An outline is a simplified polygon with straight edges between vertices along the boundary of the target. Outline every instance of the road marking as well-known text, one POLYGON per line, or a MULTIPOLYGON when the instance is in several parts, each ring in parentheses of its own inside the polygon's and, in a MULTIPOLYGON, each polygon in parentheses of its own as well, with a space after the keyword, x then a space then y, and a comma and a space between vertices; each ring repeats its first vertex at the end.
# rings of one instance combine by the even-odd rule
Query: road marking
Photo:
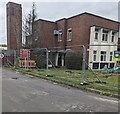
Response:
POLYGON ((34 95, 38 95, 43 96, 41 95, 45 96, 49 94, 50 93, 48 93, 44 91, 36 91, 34 92, 30 93, 34 95))
POLYGON ((118 103, 118 101, 106 99, 104 98, 94 97, 95 99, 107 102, 116 103, 118 103))

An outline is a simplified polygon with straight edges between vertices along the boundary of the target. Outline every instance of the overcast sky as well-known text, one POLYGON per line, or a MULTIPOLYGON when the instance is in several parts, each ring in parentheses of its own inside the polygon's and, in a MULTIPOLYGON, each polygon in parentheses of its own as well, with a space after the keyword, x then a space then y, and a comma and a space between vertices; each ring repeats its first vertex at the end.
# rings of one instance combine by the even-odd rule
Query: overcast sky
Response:
MULTIPOLYGON (((62 18, 66 18, 85 12, 87 12, 91 13, 108 18, 114 20, 118 21, 118 1, 120 0, 91 0, 91 2, 88 1, 90 0, 74 0, 74 2, 71 0, 34 0, 35 3, 36 1, 36 9, 38 16, 38 20, 39 18, 49 20, 51 21, 55 21, 62 18)), ((7 44, 7 40, 6 25, 6 3, 10 1, 8 0, 3 0, 3 2, 0 2, 0 44, 7 44)), ((23 16, 28 13, 31 9, 32 4, 33 0, 25 0, 23 3, 23 0, 13 0, 10 2, 14 2, 22 4, 23 12, 23 16)))

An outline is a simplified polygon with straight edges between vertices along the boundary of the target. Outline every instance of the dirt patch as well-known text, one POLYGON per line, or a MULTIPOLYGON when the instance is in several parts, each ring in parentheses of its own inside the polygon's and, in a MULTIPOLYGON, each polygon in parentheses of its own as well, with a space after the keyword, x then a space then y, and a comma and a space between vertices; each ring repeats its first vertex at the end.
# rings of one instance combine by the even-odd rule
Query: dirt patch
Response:
POLYGON ((17 77, 12 77, 12 79, 16 80, 20 78, 17 77))

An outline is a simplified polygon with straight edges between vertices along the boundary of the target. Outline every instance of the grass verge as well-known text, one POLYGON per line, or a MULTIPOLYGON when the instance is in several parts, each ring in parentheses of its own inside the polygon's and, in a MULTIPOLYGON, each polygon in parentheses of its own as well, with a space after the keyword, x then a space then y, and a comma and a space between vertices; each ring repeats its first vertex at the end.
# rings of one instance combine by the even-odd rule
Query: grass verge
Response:
POLYGON ((118 86, 118 80, 119 82, 118 78, 120 75, 109 75, 103 74, 99 71, 94 71, 94 74, 92 71, 86 70, 85 73, 84 78, 82 72, 83 71, 77 70, 60 69, 54 70, 56 69, 51 69, 46 72, 45 70, 35 69, 29 69, 29 70, 22 68, 18 68, 14 69, 13 67, 13 70, 18 70, 16 71, 23 73, 21 74, 26 74, 41 78, 53 81, 58 83, 67 85, 84 90, 90 91, 105 95, 109 96, 120 97, 118 94, 118 92, 120 88, 118 86), (85 81, 91 82, 87 85, 80 85, 80 82, 84 80, 85 81), (99 80, 103 82, 106 82, 106 84, 101 83, 97 83, 95 82, 99 80))

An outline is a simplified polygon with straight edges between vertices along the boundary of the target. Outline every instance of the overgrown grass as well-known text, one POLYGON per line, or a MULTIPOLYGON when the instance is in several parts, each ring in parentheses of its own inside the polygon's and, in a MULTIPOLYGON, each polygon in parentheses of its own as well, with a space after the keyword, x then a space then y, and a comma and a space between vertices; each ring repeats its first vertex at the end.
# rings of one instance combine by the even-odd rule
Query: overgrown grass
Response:
POLYGON ((76 70, 60 69, 52 69, 48 70, 48 72, 44 71, 46 70, 34 69, 29 69, 29 70, 22 68, 18 68, 15 70, 19 70, 18 71, 24 74, 27 74, 38 77, 43 78, 48 80, 55 81, 60 83, 69 85, 74 87, 81 88, 81 89, 84 88, 84 89, 87 88, 91 88, 97 90, 99 90, 104 93, 107 92, 113 94, 118 94, 118 77, 120 76, 116 75, 118 76, 109 76, 105 74, 103 74, 99 71, 95 71, 93 72, 88 70, 87 69, 83 75, 83 72, 80 70, 76 70), (81 86, 81 84, 80 86, 81 81, 86 81, 91 82, 90 84, 81 86), (107 84, 99 83, 94 82, 99 80, 103 82, 107 82, 105 83, 107 84))

